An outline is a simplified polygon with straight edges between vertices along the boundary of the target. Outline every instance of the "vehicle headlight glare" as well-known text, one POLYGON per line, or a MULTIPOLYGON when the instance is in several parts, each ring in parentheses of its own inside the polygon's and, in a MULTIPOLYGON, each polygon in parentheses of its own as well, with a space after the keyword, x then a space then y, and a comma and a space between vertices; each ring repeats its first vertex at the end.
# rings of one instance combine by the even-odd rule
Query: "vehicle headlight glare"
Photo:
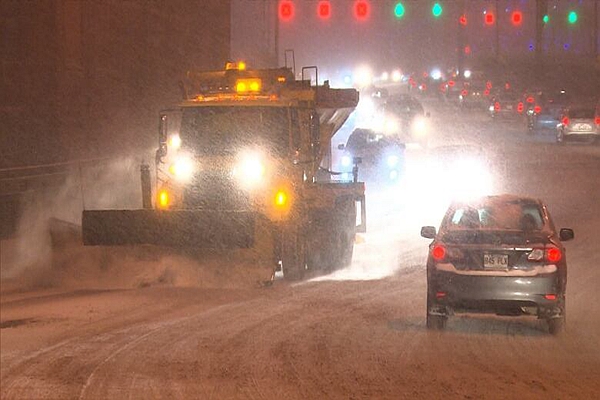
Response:
POLYGON ((265 166, 259 154, 250 153, 243 156, 235 169, 234 167, 233 173, 240 181, 244 185, 249 186, 253 186, 259 183, 264 177, 266 170, 265 166))
POLYGON ((169 171, 177 180, 184 181, 189 181, 192 177, 194 173, 194 162, 192 158, 187 156, 178 156, 175 160, 173 164, 169 167, 169 171))
POLYGON ((352 158, 348 155, 343 155, 341 159, 341 164, 343 167, 347 167, 351 166, 352 162, 352 158))
POLYGON ((390 155, 387 159, 387 163, 388 167, 392 168, 398 165, 399 160, 398 156, 394 155, 390 155))
POLYGON ((426 120, 422 117, 418 117, 413 121, 412 126, 412 130, 415 135, 419 135, 419 136, 427 134, 429 128, 426 120))
POLYGON ((175 134, 169 137, 167 145, 171 148, 176 150, 180 148, 182 142, 180 136, 177 134, 175 134))

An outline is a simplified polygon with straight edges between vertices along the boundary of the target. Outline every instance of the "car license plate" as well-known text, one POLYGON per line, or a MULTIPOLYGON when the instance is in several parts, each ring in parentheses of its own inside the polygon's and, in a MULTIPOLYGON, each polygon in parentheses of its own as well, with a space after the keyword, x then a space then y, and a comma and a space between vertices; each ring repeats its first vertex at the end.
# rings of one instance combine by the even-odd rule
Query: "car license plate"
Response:
POLYGON ((483 257, 484 257, 483 261, 484 269, 500 269, 504 270, 508 268, 508 254, 493 254, 485 253, 483 257))
POLYGON ((590 131, 592 130, 592 126, 590 124, 580 123, 581 124, 576 124, 574 127, 574 129, 581 131, 590 131))

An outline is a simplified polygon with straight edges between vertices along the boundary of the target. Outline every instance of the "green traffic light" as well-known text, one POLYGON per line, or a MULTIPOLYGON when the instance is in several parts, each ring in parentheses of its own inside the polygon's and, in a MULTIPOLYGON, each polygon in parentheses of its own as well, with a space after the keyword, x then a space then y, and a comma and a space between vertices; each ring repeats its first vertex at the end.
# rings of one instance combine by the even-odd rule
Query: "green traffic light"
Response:
POLYGON ((573 11, 570 11, 568 15, 568 20, 569 24, 574 24, 576 23, 578 19, 578 15, 577 12, 573 11))
POLYGON ((398 18, 402 18, 405 14, 405 9, 404 5, 400 2, 398 2, 395 7, 394 9, 394 13, 397 19, 398 18))
POLYGON ((542 19, 545 24, 549 22, 549 18, 548 14, 546 14, 542 17, 544 18, 542 19))
POLYGON ((439 18, 441 15, 443 11, 443 10, 442 6, 438 3, 437 2, 433 5, 432 9, 432 13, 435 18, 439 18))

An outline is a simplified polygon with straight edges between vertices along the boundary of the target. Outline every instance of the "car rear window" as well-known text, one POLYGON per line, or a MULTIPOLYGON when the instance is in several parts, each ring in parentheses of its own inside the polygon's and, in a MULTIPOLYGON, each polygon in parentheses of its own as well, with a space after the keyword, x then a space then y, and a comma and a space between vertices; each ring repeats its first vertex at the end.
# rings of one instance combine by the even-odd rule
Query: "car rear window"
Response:
POLYGON ((449 218, 447 224, 450 229, 492 229, 533 231, 542 229, 544 224, 541 210, 537 204, 513 202, 500 203, 486 204, 478 206, 465 206, 454 209, 449 218))
POLYGON ((574 119, 581 118, 589 119, 593 119, 595 116, 595 109, 591 108, 586 108, 584 109, 571 109, 569 112, 570 117, 574 119))

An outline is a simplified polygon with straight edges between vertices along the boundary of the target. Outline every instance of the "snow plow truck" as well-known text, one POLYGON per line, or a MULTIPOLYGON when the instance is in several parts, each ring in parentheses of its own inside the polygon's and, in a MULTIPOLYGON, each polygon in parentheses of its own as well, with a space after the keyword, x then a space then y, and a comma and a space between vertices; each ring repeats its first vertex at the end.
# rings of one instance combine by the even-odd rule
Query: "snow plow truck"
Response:
POLYGON ((296 80, 292 68, 249 69, 241 62, 228 64, 224 70, 205 72, 188 72, 181 86, 183 101, 175 107, 161 112, 154 171, 147 166, 141 168, 142 207, 138 209, 84 210, 82 217, 82 236, 84 245, 98 246, 145 245, 181 249, 194 254, 197 260, 216 259, 223 270, 239 265, 254 269, 257 281, 270 281, 280 269, 286 279, 300 280, 311 270, 318 274, 343 268, 351 262, 356 231, 364 231, 366 222, 364 184, 354 180, 346 182, 333 179, 331 168, 331 139, 358 104, 359 94, 355 89, 332 89, 327 81, 319 85, 317 67, 303 67, 301 79, 296 80), (304 76, 315 75, 316 84, 304 76))

